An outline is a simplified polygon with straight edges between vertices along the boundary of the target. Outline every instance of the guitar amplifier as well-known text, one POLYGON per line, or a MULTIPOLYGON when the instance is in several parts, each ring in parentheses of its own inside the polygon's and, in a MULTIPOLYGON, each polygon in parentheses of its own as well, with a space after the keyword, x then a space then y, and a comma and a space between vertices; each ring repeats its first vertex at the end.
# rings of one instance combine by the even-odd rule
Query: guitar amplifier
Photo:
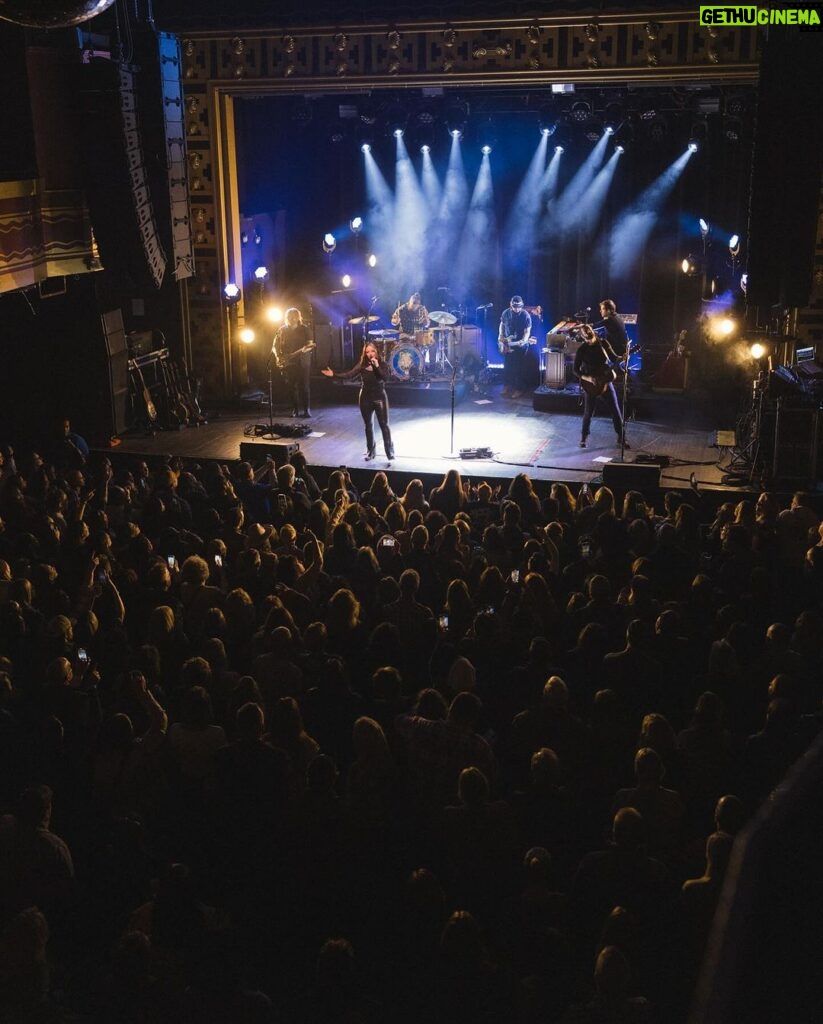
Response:
POLYGON ((557 352, 549 350, 546 354, 546 360, 544 380, 545 386, 557 389, 563 389, 566 383, 565 372, 565 356, 563 352, 557 352))

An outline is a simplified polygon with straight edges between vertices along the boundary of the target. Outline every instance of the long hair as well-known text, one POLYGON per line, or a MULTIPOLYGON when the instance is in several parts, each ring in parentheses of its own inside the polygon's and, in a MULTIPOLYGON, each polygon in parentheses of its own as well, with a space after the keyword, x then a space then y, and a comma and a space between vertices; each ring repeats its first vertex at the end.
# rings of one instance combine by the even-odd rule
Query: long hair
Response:
POLYGON ((366 341, 363 346, 358 364, 361 369, 365 368, 368 364, 368 360, 366 356, 366 349, 370 346, 374 348, 377 354, 378 362, 380 361, 380 354, 373 342, 366 341))

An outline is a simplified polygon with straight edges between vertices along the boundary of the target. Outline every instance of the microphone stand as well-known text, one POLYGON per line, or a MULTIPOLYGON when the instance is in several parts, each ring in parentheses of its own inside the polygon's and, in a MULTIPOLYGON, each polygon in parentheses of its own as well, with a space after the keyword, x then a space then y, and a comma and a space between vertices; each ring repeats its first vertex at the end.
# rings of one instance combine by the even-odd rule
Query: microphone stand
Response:
POLYGON ((627 337, 627 344, 625 356, 625 365, 622 392, 622 400, 621 417, 622 421, 621 438, 621 450, 620 459, 621 463, 624 461, 626 440, 625 435, 625 424, 628 380, 629 372, 629 363, 631 351, 631 339, 627 337))
POLYGON ((266 437, 273 439, 275 435, 274 431, 273 416, 273 370, 274 348, 274 341, 269 354, 266 366, 268 385, 268 422, 267 427, 258 427, 255 432, 257 436, 266 437))
POLYGON ((443 458, 454 459, 458 457, 454 451, 455 404, 455 395, 457 367, 453 363, 450 385, 450 453, 443 458))

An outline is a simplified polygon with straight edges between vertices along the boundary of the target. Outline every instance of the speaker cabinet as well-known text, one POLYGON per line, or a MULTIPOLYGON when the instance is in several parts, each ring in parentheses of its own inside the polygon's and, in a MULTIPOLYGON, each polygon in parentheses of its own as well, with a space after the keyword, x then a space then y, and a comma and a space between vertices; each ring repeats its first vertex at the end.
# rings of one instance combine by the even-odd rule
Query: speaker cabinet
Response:
POLYGON ((126 337, 124 329, 121 309, 118 308, 101 314, 101 323, 108 363, 108 379, 111 404, 111 433, 115 436, 125 432, 128 426, 129 394, 128 355, 126 337))
POLYGON ((563 352, 559 352, 549 351, 546 355, 545 375, 544 380, 545 385, 550 388, 563 389, 566 383, 565 356, 563 352))
POLYGON ((286 464, 290 459, 300 448, 299 443, 294 441, 275 442, 261 441, 240 442, 240 459, 254 465, 258 465, 264 461, 267 456, 271 456, 277 468, 286 464))
POLYGON ((648 491, 660 489, 660 466, 655 464, 610 462, 603 465, 603 483, 612 489, 624 493, 630 490, 648 491))

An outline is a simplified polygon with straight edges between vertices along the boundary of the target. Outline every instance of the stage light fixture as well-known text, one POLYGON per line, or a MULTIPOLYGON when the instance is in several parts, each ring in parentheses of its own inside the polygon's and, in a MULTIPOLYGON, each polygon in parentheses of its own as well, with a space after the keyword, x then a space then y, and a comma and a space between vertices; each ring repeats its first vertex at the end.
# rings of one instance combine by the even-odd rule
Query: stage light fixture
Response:
POLYGON ((592 110, 591 106, 586 100, 578 100, 573 103, 570 109, 570 115, 572 120, 579 124, 583 124, 591 118, 592 110))
POLYGON ((555 152, 562 153, 567 149, 571 141, 571 132, 569 126, 563 123, 559 123, 553 137, 555 145, 554 148, 555 152))
POLYGON ((262 245, 262 236, 258 229, 255 227, 254 238, 254 244, 258 246, 262 245))
POLYGON ((555 104, 547 103, 540 107, 538 114, 538 125, 540 134, 546 137, 553 135, 557 128, 558 124, 558 112, 555 104))
POLYGON ((740 240, 739 235, 735 233, 729 238, 728 247, 731 255, 735 257, 740 253, 740 240))
POLYGON ((328 136, 329 142, 336 146, 340 144, 346 139, 346 124, 342 119, 338 119, 333 124, 329 130, 328 136))
POLYGON ((352 277, 348 274, 344 274, 341 279, 341 283, 342 287, 347 289, 351 287, 352 281, 352 277))
POLYGON ((276 306, 268 306, 265 312, 265 318, 271 323, 280 323, 283 319, 283 313, 282 309, 276 306))
POLYGON ((421 154, 429 154, 431 151, 431 147, 427 143, 423 143, 420 148, 421 154))
POLYGON ((622 154, 631 148, 634 138, 634 130, 631 124, 624 121, 617 130, 614 136, 614 145, 615 151, 622 154))
POLYGON ((260 265, 255 268, 254 273, 254 277, 257 281, 262 283, 267 278, 268 274, 268 269, 264 265, 260 265))
POLYGON ((241 295, 241 290, 235 282, 227 282, 223 288, 223 296, 228 305, 235 305, 240 301, 241 295))
POLYGON ((451 138, 462 139, 465 133, 469 116, 469 107, 467 102, 454 97, 449 103, 445 113, 447 129, 451 138))
POLYGON ((592 143, 597 143, 603 135, 605 130, 602 120, 598 116, 594 116, 586 122, 584 129, 584 135, 587 140, 592 143))
POLYGON ((751 357, 755 360, 762 360, 767 354, 767 350, 766 346, 759 342, 756 342, 751 345, 749 350, 751 357))
POLYGON ((618 103, 611 103, 606 106, 604 113, 604 130, 607 134, 612 135, 616 134, 619 130, 624 120, 624 114, 622 106, 618 103))
POLYGON ((402 138, 404 134, 408 118, 407 113, 399 101, 394 100, 387 103, 383 106, 382 114, 389 134, 396 138, 402 138))
POLYGON ((367 101, 359 108, 359 114, 360 120, 364 125, 373 126, 378 122, 379 112, 376 104, 371 101, 367 101))
POLYGON ((239 332, 239 340, 244 344, 250 344, 254 342, 255 338, 255 333, 253 329, 249 327, 244 327, 239 332))
POLYGON ((707 126, 707 122, 703 118, 693 121, 688 142, 688 147, 691 152, 696 152, 705 145, 708 133, 707 126))
POLYGON ((350 221, 350 228, 352 232, 356 235, 362 231, 363 227, 363 219, 359 216, 354 216, 350 221))
POLYGON ((325 253, 330 254, 336 249, 336 237, 330 232, 324 235, 322 246, 325 253))
POLYGON ((241 232, 241 244, 245 246, 248 242, 248 234, 246 231, 242 231, 244 232, 241 232))
POLYGON ((698 221, 701 235, 704 239, 708 236, 710 228, 708 223, 705 219, 701 217, 698 221))
POLYGON ((376 254, 370 254, 367 261, 370 268, 376 267, 378 261, 376 254))
POLYGON ((690 254, 681 261, 681 270, 686 276, 693 277, 699 272, 699 263, 697 259, 694 255, 690 254))
POLYGON ((715 328, 715 333, 722 338, 728 338, 735 332, 737 325, 735 320, 730 317, 721 317, 716 321, 715 328))
POLYGON ((360 147, 362 153, 367 154, 371 152, 371 144, 367 142, 363 142, 360 147))
POLYGON ((485 155, 489 155, 492 151, 497 141, 496 134, 490 119, 482 124, 478 133, 481 148, 481 152, 485 155))
POLYGON ((748 273, 743 273, 740 278, 740 285, 741 291, 745 294, 747 293, 748 281, 748 273))

